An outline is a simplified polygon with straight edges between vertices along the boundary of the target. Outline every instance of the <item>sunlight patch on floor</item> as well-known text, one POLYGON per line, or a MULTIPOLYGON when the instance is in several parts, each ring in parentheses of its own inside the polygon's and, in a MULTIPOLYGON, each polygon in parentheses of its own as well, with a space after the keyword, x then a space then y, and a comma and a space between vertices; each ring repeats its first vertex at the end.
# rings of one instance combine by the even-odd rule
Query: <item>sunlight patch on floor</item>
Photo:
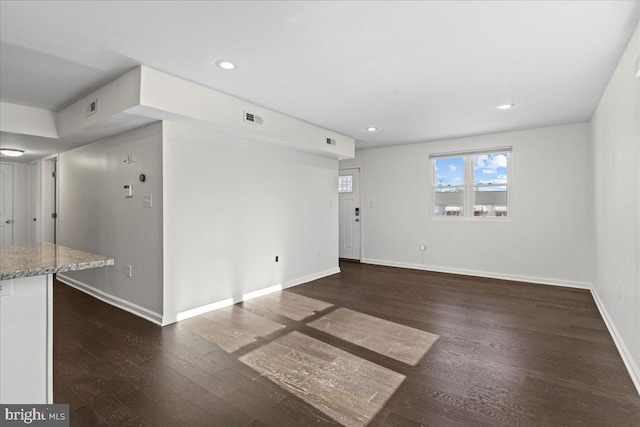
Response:
POLYGON ((265 337, 286 327, 281 324, 253 313, 235 305, 214 311, 183 321, 184 325, 195 331, 206 339, 216 344, 226 351, 231 353, 257 341, 258 337, 265 337))
POLYGON ((244 303, 245 307, 250 307, 252 311, 266 311, 286 317, 296 321, 301 321, 315 314, 328 308, 333 307, 333 304, 285 291, 273 293, 253 299, 244 303))
POLYGON ((367 426, 405 380, 405 376, 298 332, 295 331, 278 338, 238 359, 285 390, 291 393, 343 425, 356 427, 367 426))
POLYGON ((352 310, 344 308, 339 308, 308 324, 309 326, 331 335, 407 364, 414 366, 420 361, 440 336, 434 334, 382 319, 352 310))

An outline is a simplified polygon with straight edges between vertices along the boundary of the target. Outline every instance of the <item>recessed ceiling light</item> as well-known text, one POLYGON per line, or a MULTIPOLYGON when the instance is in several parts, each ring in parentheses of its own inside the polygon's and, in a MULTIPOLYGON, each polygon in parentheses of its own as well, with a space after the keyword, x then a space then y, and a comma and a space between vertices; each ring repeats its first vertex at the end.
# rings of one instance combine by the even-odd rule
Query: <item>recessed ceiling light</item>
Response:
POLYGON ((507 110, 512 108, 516 105, 512 103, 508 103, 510 104, 503 104, 496 107, 498 109, 503 110, 507 110))
POLYGON ((370 132, 374 132, 378 130, 378 128, 376 127, 367 127, 366 130, 370 132))
POLYGON ((231 62, 230 61, 221 59, 216 62, 216 66, 225 70, 231 70, 235 68, 235 64, 234 64, 231 62))
POLYGON ((18 157, 23 155, 24 154, 24 150, 15 149, 7 148, 2 148, 4 149, 0 149, 0 154, 11 157, 18 157))

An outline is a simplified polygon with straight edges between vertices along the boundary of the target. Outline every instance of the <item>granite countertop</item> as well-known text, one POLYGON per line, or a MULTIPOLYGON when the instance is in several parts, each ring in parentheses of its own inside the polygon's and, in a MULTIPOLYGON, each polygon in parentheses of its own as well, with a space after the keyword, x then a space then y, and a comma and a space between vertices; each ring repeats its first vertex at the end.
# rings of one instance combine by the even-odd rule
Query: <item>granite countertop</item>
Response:
POLYGON ((14 279, 32 276, 82 270, 114 265, 114 259, 50 243, 32 243, 32 244, 0 246, 0 280, 14 279))

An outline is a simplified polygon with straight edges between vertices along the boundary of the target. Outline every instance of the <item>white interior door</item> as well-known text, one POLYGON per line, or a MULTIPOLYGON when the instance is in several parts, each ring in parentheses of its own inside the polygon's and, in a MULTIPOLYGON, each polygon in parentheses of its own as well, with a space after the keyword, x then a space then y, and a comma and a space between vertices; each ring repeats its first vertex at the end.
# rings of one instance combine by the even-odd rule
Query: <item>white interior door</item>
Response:
POLYGON ((13 244, 13 165, 7 164, 0 164, 0 245, 9 245, 13 244))
POLYGON ((360 237, 361 229, 361 218, 359 188, 360 174, 360 169, 344 169, 339 171, 339 257, 347 259, 360 260, 361 254, 361 241, 360 237))

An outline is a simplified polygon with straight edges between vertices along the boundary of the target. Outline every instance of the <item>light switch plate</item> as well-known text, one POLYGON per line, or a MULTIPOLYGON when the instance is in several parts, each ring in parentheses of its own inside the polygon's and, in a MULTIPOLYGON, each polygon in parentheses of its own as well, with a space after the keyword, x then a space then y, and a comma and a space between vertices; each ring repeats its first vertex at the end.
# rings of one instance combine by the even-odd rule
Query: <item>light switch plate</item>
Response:
POLYGON ((143 206, 146 207, 152 207, 152 195, 147 195, 143 196, 143 206))

